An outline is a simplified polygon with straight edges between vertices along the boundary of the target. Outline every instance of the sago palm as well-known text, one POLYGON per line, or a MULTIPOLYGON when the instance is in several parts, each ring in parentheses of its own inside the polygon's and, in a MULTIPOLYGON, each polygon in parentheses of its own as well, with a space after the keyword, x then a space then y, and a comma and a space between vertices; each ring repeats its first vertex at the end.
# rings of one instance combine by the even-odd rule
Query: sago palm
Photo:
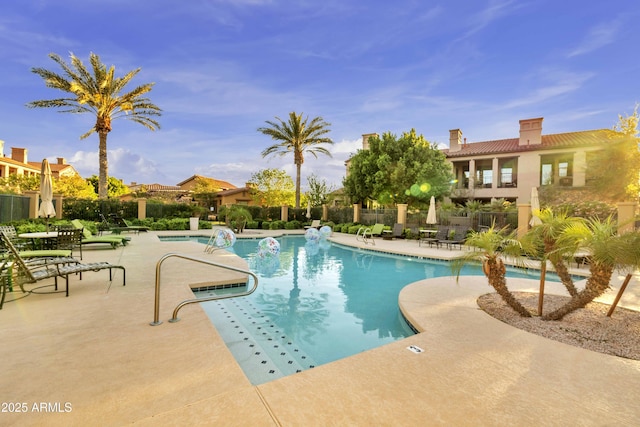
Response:
POLYGON ((304 153, 311 153, 315 158, 319 154, 323 154, 331 157, 331 153, 324 147, 319 144, 333 144, 332 140, 325 135, 329 132, 330 123, 325 122, 322 117, 316 117, 309 121, 307 116, 303 121, 302 114, 289 113, 289 120, 286 122, 276 116, 278 122, 270 121, 265 122, 271 127, 259 127, 258 131, 269 136, 278 143, 270 146, 261 153, 263 157, 273 154, 277 154, 283 156, 289 153, 293 153, 296 170, 295 193, 295 207, 300 209, 300 195, 301 179, 300 175, 301 167, 304 162, 304 153))
POLYGON ((515 232, 508 233, 506 228, 498 229, 493 225, 488 230, 481 232, 471 232, 464 244, 473 248, 462 255, 452 260, 451 269, 458 279, 462 268, 467 263, 478 263, 482 264, 483 271, 487 277, 489 285, 494 288, 507 305, 524 317, 531 317, 530 312, 518 301, 507 287, 506 276, 506 268, 502 258, 506 256, 514 259, 517 263, 521 263, 523 253, 528 250, 515 237, 515 232))
POLYGON ((98 55, 90 53, 91 71, 87 68, 83 62, 71 53, 71 63, 67 64, 59 55, 53 53, 48 56, 62 67, 63 75, 41 68, 33 68, 31 71, 43 78, 46 86, 69 93, 69 97, 46 100, 33 101, 26 105, 30 108, 65 108, 59 112, 78 113, 89 113, 95 115, 96 119, 94 126, 79 138, 84 139, 95 132, 99 135, 99 198, 107 198, 108 169, 107 158, 107 135, 112 129, 112 119, 124 118, 140 124, 153 131, 161 127, 154 117, 161 115, 161 109, 152 103, 144 95, 152 90, 153 83, 143 84, 126 93, 122 93, 126 86, 139 72, 140 68, 130 71, 122 77, 115 77, 115 66, 107 68, 101 61, 98 55))

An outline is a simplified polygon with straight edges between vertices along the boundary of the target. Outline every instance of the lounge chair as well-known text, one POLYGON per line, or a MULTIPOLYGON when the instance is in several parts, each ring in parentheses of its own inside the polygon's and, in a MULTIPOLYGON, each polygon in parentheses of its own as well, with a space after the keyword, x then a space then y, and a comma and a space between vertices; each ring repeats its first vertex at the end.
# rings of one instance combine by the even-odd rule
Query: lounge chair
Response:
POLYGON ((371 236, 375 236, 378 237, 382 236, 384 229, 384 224, 376 223, 374 226, 369 229, 367 234, 371 236))
POLYGON ((429 247, 431 247, 435 244, 437 248, 441 244, 440 242, 447 239, 449 231, 448 228, 439 226, 435 234, 425 237, 421 237, 419 240, 419 247, 424 243, 428 243, 429 247))
POLYGON ((469 230, 468 227, 463 227, 455 226, 449 230, 447 238, 439 241, 439 244, 446 245, 448 249, 452 249, 453 246, 457 245, 461 248, 465 241, 469 230))
POLYGON ((371 244, 375 245, 375 241, 374 241, 373 237, 377 236, 378 237, 382 236, 384 229, 384 224, 376 224, 372 227, 366 227, 364 226, 360 227, 356 235, 356 239, 363 242, 366 244, 372 243, 371 244))
POLYGON ((111 232, 115 234, 119 234, 122 232, 133 232, 137 233, 142 232, 147 232, 149 229, 149 227, 143 226, 134 226, 127 224, 125 220, 121 217, 113 215, 110 215, 110 217, 114 222, 110 224, 102 213, 100 213, 103 223, 111 232))
POLYGON ((405 238, 404 233, 404 228, 403 224, 399 223, 395 223, 391 232, 391 236, 392 238, 403 239, 405 238))
POLYGON ((311 225, 307 226, 304 227, 304 229, 314 228, 319 229, 321 226, 321 221, 317 219, 316 220, 312 220, 311 225))
POLYGON ((76 263, 55 263, 49 262, 34 266, 29 264, 21 257, 16 249, 4 233, 0 233, 2 239, 5 246, 9 249, 10 255, 10 259, 13 263, 13 269, 17 268, 17 275, 16 273, 17 284, 22 288, 23 284, 30 283, 34 283, 49 278, 54 278, 55 291, 57 288, 57 278, 61 277, 65 278, 66 286, 65 293, 68 298, 69 292, 69 274, 80 274, 80 280, 83 272, 97 271, 109 269, 109 280, 112 281, 112 269, 116 268, 123 270, 123 286, 126 286, 126 272, 124 266, 114 265, 106 262, 102 262, 83 264, 76 261, 76 263))
POLYGON ((110 244, 114 250, 119 244, 126 245, 131 239, 128 237, 117 235, 93 236, 89 230, 83 227, 82 223, 79 220, 75 219, 70 222, 77 229, 82 230, 82 235, 81 244, 110 244))

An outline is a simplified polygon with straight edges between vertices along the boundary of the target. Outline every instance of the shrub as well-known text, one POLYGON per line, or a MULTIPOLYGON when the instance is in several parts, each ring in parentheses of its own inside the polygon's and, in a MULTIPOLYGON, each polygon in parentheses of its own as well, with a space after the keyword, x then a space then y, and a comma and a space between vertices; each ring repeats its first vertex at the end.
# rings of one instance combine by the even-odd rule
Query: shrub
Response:
POLYGON ((250 221, 247 221, 245 228, 250 229, 258 229, 259 227, 259 222, 254 220, 250 221))
POLYGON ((270 228, 271 230, 275 230, 284 229, 285 225, 285 222, 281 220, 279 220, 271 222, 270 228))
POLYGON ((288 230, 291 230, 298 229, 302 228, 302 224, 300 221, 296 220, 292 220, 285 223, 284 228, 288 230))
POLYGON ((351 234, 357 234, 358 230, 362 227, 364 227, 361 225, 353 225, 348 227, 348 233, 351 234))
POLYGON ((271 229, 271 222, 269 221, 263 221, 262 223, 262 227, 260 227, 264 230, 268 230, 271 229))

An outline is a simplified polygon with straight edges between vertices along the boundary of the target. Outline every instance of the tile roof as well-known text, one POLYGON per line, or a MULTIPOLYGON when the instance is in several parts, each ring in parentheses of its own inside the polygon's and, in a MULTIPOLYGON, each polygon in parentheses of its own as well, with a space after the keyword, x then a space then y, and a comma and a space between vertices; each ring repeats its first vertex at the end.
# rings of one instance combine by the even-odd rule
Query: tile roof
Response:
POLYGON ((195 174, 181 182, 176 185, 178 186, 182 186, 187 183, 198 178, 206 180, 211 182, 218 187, 224 190, 237 188, 236 186, 228 182, 220 180, 214 178, 206 177, 201 175, 195 174))
POLYGON ((546 135, 541 136, 541 145, 519 145, 519 138, 515 138, 480 142, 461 144, 461 151, 450 152, 448 148, 442 151, 450 158, 457 157, 465 157, 474 155, 478 155, 547 150, 552 149, 564 149, 572 147, 580 147, 597 146, 620 138, 620 133, 607 129, 572 132, 546 135))

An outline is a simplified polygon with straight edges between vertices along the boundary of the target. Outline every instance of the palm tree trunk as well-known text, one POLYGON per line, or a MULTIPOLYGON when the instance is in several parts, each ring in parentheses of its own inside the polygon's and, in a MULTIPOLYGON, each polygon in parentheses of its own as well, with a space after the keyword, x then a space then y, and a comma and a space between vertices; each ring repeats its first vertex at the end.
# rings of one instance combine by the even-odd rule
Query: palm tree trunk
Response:
POLYGON ((523 317, 531 317, 531 315, 527 309, 521 304, 520 304, 509 290, 507 286, 505 276, 506 272, 506 268, 501 260, 497 260, 494 258, 486 261, 489 269, 488 282, 496 291, 507 305, 513 309, 523 317))
POLYGON ((106 199, 108 196, 108 172, 107 149, 107 136, 108 132, 104 131, 98 132, 99 136, 99 170, 98 191, 98 195, 100 199, 106 199))
POLYGON ((578 293, 578 291, 574 284, 570 273, 565 263, 561 260, 555 261, 551 260, 555 270, 562 283, 570 294, 570 296, 575 297, 578 293))
POLYGON ((610 280, 613 272, 613 268, 609 266, 593 264, 590 267, 590 276, 587 280, 585 288, 572 297, 568 303, 541 317, 544 320, 560 320, 568 314, 576 310, 584 307, 598 297, 605 293, 609 286, 610 280))
POLYGON ((296 209, 300 209, 300 199, 301 179, 300 175, 301 171, 301 163, 296 163, 296 186, 295 205, 296 209))

